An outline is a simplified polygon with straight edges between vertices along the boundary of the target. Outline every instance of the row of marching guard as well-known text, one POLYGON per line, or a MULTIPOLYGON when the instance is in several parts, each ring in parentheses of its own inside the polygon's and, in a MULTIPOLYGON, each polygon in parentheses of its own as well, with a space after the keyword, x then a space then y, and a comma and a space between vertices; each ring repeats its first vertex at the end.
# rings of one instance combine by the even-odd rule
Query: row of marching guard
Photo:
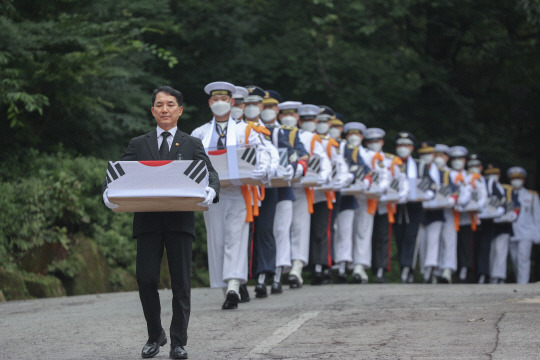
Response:
POLYGON ((502 170, 494 163, 488 162, 461 146, 448 146, 427 141, 418 142, 409 131, 401 131, 386 147, 395 151, 395 155, 383 152, 386 132, 379 128, 368 128, 360 122, 348 122, 330 107, 283 100, 279 92, 254 86, 243 87, 220 81, 205 86, 212 120, 193 131, 191 135, 200 138, 219 176, 222 187, 219 202, 210 206, 204 217, 207 233, 210 286, 223 289, 225 298, 222 309, 235 309, 250 298, 246 283, 252 277, 256 283, 254 291, 257 298, 268 297, 268 286, 272 294, 282 294, 282 278, 293 289, 302 288, 307 272, 313 285, 328 283, 334 278, 339 282, 367 283, 370 271, 377 282, 385 282, 390 265, 391 238, 395 238, 402 283, 414 282, 414 273, 418 268, 425 283, 456 282, 502 283, 507 277, 507 256, 511 258, 518 283, 529 282, 531 244, 540 242, 540 206, 538 194, 524 188, 527 175, 526 170, 515 165, 506 172, 510 184, 501 184, 502 170))

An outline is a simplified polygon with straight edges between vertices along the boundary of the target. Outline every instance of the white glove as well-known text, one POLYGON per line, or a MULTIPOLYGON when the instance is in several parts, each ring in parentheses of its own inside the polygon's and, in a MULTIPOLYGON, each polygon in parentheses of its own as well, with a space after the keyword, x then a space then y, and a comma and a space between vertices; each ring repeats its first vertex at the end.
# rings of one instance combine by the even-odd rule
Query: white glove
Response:
POLYGON ((255 168, 251 173, 251 178, 257 180, 262 180, 266 178, 267 174, 267 173, 265 169, 255 168))
POLYGON ((349 186, 353 183, 354 179, 354 175, 351 173, 347 173, 345 177, 345 183, 344 187, 348 187, 349 186))
POLYGON ((461 185, 459 192, 459 194, 457 204, 458 206, 462 206, 462 207, 466 206, 469 202, 471 198, 471 190, 468 188, 470 187, 462 186, 461 185))
POLYGON ((454 207, 456 205, 456 201, 454 197, 449 197, 448 200, 448 204, 450 207, 454 207))
POLYGON ((215 197, 216 197, 216 193, 214 189, 211 187, 206 187, 205 189, 206 193, 206 197, 205 200, 197 204, 198 206, 205 207, 209 207, 212 203, 215 197))
POLYGON ((297 179, 304 175, 304 168, 301 164, 297 164, 297 167, 294 175, 294 179, 297 179))
POLYGON ((403 204, 407 203, 408 199, 408 198, 405 194, 405 196, 400 195, 399 198, 398 202, 399 204, 403 204))
POLYGON ((364 189, 368 189, 370 187, 371 183, 368 179, 363 179, 361 182, 362 188, 364 189))
POLYGON ((103 194, 103 198, 104 204, 111 210, 116 208, 120 205, 112 203, 111 203, 108 198, 108 189, 106 189, 103 194))
POLYGON ((505 214, 506 211, 504 207, 500 206, 498 208, 497 206, 497 210, 496 212, 497 216, 501 216, 505 214))
POLYGON ((269 170, 269 178, 273 177, 277 177, 278 175, 278 167, 276 164, 275 168, 273 165, 269 170))
POLYGON ((334 181, 334 188, 338 188, 339 189, 343 188, 347 186, 347 179, 342 177, 341 177, 334 181))
POLYGON ((295 174, 295 172, 293 166, 289 164, 286 168, 284 173, 283 174, 283 179, 287 181, 293 180, 292 179, 295 174))
POLYGON ((432 190, 428 190, 425 192, 426 198, 426 200, 430 200, 434 199, 435 195, 435 194, 432 190))

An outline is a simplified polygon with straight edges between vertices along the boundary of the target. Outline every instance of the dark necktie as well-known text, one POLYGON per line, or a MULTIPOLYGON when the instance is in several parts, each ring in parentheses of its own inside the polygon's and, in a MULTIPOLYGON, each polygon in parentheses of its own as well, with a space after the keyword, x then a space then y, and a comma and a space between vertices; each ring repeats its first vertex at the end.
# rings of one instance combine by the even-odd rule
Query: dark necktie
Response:
POLYGON ((167 141, 167 137, 171 135, 169 132, 163 132, 162 135, 163 139, 159 150, 160 158, 161 160, 165 160, 168 158, 169 152, 169 147, 167 141))
POLYGON ((216 123, 216 131, 219 137, 217 141, 217 148, 218 150, 225 149, 226 137, 226 132, 227 128, 225 126, 225 129, 222 129, 220 125, 216 123))

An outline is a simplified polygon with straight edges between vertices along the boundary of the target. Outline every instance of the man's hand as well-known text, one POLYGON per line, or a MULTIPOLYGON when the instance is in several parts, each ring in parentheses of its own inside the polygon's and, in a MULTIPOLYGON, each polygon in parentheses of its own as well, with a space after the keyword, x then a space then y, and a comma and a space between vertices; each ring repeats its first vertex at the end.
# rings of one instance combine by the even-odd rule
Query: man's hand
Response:
POLYGON ((211 187, 206 187, 205 189, 206 193, 206 197, 205 200, 197 204, 198 206, 205 207, 209 207, 212 203, 216 195, 216 194, 215 190, 211 187))
POLYGON ((295 172, 293 166, 289 164, 286 168, 284 173, 283 174, 283 179, 287 181, 293 180, 292 179, 295 174, 295 172))
POLYGON ((298 163, 297 166, 296 170, 294 174, 294 179, 297 179, 303 176, 304 174, 304 166, 303 168, 302 164, 298 163))
POLYGON ((108 198, 108 189, 106 189, 103 194, 103 201, 106 206, 111 210, 116 208, 120 205, 112 203, 111 203, 108 198))
POLYGON ((266 178, 267 177, 267 173, 265 169, 255 168, 251 173, 251 178, 257 180, 262 180, 266 178))

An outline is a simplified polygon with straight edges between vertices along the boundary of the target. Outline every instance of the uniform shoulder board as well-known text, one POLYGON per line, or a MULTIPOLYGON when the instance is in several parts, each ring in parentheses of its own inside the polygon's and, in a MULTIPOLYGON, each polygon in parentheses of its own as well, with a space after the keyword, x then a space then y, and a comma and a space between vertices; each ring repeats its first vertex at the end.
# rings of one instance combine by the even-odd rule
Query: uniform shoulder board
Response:
POLYGON ((389 159, 393 159, 396 155, 389 153, 385 153, 385 157, 389 159))

